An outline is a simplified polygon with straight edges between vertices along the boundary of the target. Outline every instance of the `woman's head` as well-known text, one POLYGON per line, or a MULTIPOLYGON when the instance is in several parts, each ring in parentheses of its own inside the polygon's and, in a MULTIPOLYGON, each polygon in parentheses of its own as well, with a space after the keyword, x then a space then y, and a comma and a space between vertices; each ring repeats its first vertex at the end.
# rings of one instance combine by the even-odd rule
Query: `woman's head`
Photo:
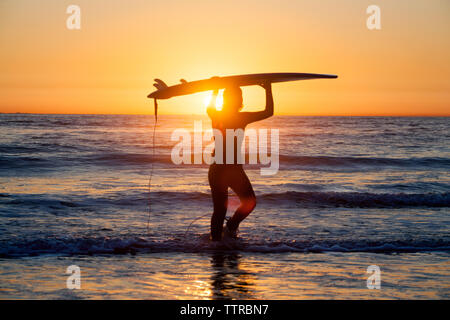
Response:
POLYGON ((243 102, 242 91, 240 87, 238 86, 231 86, 233 87, 228 87, 224 89, 223 96, 223 106, 222 110, 223 110, 230 112, 238 112, 243 106, 243 102))

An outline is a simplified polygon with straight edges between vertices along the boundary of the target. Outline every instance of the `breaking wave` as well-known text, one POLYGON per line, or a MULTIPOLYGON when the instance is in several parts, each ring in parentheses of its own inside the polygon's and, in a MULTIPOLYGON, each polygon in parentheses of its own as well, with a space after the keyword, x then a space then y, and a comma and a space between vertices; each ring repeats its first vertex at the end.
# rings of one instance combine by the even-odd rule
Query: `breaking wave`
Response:
MULTIPOLYGON (((262 203, 279 205, 283 203, 295 204, 299 207, 337 207, 360 208, 396 208, 419 207, 450 207, 450 193, 393 193, 332 192, 310 192, 288 191, 288 192, 256 194, 258 201, 262 203)), ((100 205, 135 206, 146 206, 149 198, 148 192, 127 192, 114 194, 107 197, 95 198, 88 196, 62 198, 49 196, 44 194, 34 194, 22 195, 0 194, 0 204, 5 205, 33 206, 59 208, 65 208, 69 207, 76 208, 81 208, 100 205)), ((176 192, 161 191, 152 192, 150 198, 153 204, 182 204, 187 201, 191 203, 211 201, 211 194, 202 192, 176 192)))
POLYGON ((177 238, 164 240, 148 240, 143 237, 117 238, 102 237, 90 238, 46 238, 26 241, 3 243, 0 249, 0 258, 11 258, 27 256, 49 255, 53 254, 62 255, 92 255, 157 253, 176 252, 193 253, 200 252, 233 251, 261 253, 301 252, 305 253, 312 252, 316 253, 325 252, 368 252, 379 253, 441 251, 450 251, 450 242, 442 240, 404 241, 369 241, 365 240, 357 241, 321 241, 317 240, 309 241, 278 241, 274 242, 261 240, 255 241, 245 239, 231 240, 219 242, 210 242, 205 236, 186 239, 181 236, 177 238))
MULTIPOLYGON (((55 152, 59 148, 50 148, 49 153, 42 149, 38 150, 43 154, 42 158, 29 150, 24 149, 0 147, 4 151, 4 155, 0 156, 0 169, 48 167, 58 167, 84 164, 100 166, 147 166, 153 163, 163 166, 182 167, 189 167, 196 166, 207 167, 206 163, 198 164, 194 164, 194 154, 191 158, 191 164, 185 164, 177 165, 173 163, 170 154, 160 154, 153 157, 150 149, 148 153, 94 152, 88 152, 86 149, 79 153, 81 147, 73 148, 73 152, 69 152, 68 147, 59 147, 61 154, 60 156, 51 155, 51 152, 55 152), (33 155, 27 156, 28 153, 33 155)), ((279 158, 280 169, 317 170, 340 170, 344 169, 355 170, 389 168, 407 168, 411 169, 415 168, 438 169, 450 169, 450 159, 446 158, 379 158, 347 157, 312 156, 296 156, 280 155, 279 158)), ((170 146, 159 146, 158 149, 170 149, 170 146)), ((246 165, 250 167, 258 167, 261 165, 246 165)), ((248 154, 245 163, 249 163, 248 154)))

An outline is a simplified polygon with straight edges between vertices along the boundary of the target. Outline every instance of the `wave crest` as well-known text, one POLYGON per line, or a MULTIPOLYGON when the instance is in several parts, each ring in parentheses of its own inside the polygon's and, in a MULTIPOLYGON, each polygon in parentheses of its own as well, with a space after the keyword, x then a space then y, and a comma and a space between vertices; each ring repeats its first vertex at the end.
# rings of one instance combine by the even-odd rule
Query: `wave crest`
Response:
POLYGON ((263 253, 304 252, 364 252, 383 253, 437 251, 450 251, 450 242, 442 240, 403 241, 322 241, 318 240, 306 241, 278 241, 274 242, 261 240, 257 241, 242 239, 219 242, 210 242, 205 236, 185 238, 181 236, 177 238, 164 240, 150 240, 143 237, 117 238, 100 237, 94 238, 47 238, 3 244, 0 250, 0 257, 9 258, 50 254, 77 255, 126 254, 160 253, 167 252, 183 252, 187 253, 206 252, 214 252, 218 250, 263 253))

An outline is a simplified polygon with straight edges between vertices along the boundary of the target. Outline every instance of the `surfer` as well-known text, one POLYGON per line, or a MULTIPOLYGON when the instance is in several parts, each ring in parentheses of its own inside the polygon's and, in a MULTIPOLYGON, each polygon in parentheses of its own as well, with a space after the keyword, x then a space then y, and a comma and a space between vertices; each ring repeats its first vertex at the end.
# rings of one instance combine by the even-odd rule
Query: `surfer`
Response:
MULTIPOLYGON (((234 161, 230 164, 223 160, 221 164, 215 162, 209 166, 208 178, 211 190, 214 209, 211 220, 211 240, 219 242, 222 238, 222 233, 227 237, 236 238, 239 225, 253 210, 256 205, 256 199, 254 191, 242 165, 237 163, 237 152, 242 147, 237 145, 237 140, 235 137, 234 146, 234 161), (240 201, 240 205, 232 217, 228 220, 223 230, 223 225, 227 210, 228 198, 228 188, 231 188, 237 195, 240 201)), ((221 111, 216 110, 214 105, 218 94, 218 89, 213 91, 213 96, 207 109, 207 113, 211 120, 213 129, 217 129, 222 133, 223 141, 222 145, 218 146, 217 141, 215 147, 223 148, 223 159, 226 160, 226 148, 221 147, 227 145, 226 140, 226 129, 231 129, 235 130, 240 129, 244 130, 248 124, 268 118, 272 116, 274 107, 271 84, 271 82, 259 85, 265 89, 266 95, 266 106, 263 111, 255 112, 241 112, 243 105, 242 89, 238 86, 224 88, 223 97, 223 105, 221 111)))

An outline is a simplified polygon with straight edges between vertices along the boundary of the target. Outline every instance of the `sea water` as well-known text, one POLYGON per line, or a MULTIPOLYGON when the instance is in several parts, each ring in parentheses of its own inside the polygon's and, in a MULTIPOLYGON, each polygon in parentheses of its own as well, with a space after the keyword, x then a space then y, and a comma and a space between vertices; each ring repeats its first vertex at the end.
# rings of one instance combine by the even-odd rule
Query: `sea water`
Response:
MULTIPOLYGON (((450 119, 410 117, 307 117, 279 116, 248 126, 252 128, 279 129, 280 170, 272 176, 262 176, 257 166, 245 166, 257 197, 257 207, 241 225, 238 241, 216 244, 208 241, 209 221, 212 205, 207 177, 208 165, 175 165, 169 156, 177 141, 170 140, 173 130, 182 128, 192 131, 196 120, 201 120, 205 129, 210 125, 209 119, 199 116, 159 116, 153 142, 153 116, 135 115, 76 115, 0 114, 0 298, 62 299, 295 299, 450 298, 450 119), (80 267, 81 289, 67 289, 67 267, 72 265, 80 267), (379 266, 380 289, 369 289, 367 267, 379 266)), ((229 216, 240 203, 230 191, 229 216)))

